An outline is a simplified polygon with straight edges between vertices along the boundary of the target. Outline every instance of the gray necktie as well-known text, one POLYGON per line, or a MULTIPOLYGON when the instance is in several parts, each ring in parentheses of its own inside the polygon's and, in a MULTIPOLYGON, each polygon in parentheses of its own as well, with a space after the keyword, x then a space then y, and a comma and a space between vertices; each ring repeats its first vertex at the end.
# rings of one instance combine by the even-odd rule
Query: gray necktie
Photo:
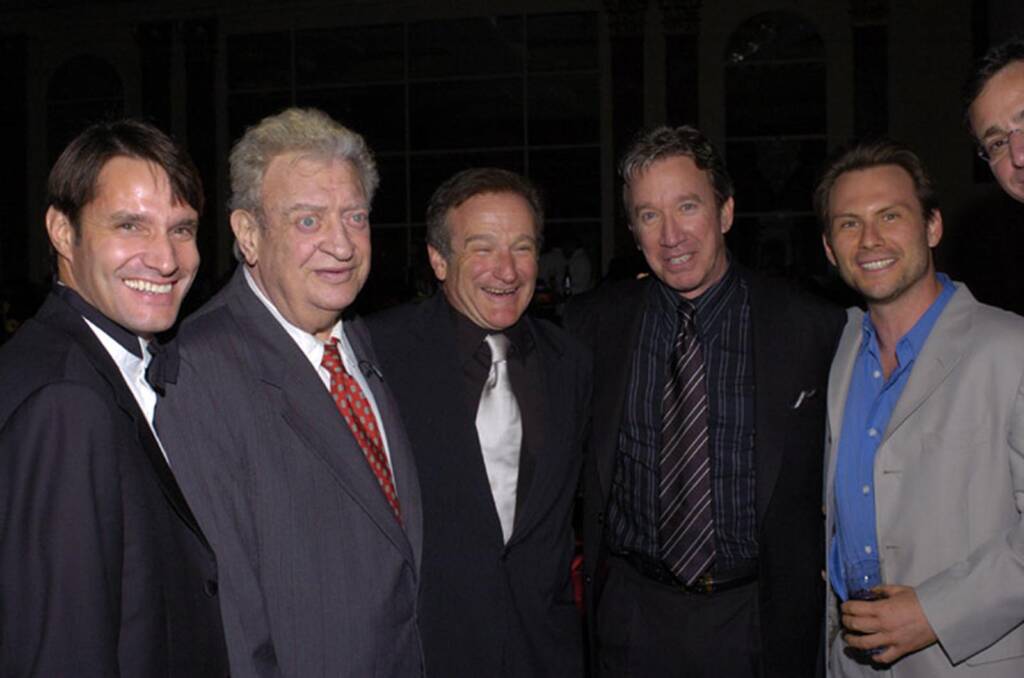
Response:
POLYGON ((481 394, 476 420, 477 431, 492 495, 501 525, 504 541, 508 542, 514 523, 522 430, 520 411, 510 383, 507 361, 509 339, 502 334, 490 334, 485 340, 491 350, 491 366, 481 394))

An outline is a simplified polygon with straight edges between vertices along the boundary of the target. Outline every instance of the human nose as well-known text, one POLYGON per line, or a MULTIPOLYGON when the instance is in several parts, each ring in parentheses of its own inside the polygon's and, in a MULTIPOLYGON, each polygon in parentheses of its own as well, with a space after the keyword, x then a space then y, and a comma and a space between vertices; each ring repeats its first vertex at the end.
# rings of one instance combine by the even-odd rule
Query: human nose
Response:
POLYGON ((1009 134, 1007 142, 1008 143, 1011 160, 1014 166, 1019 168, 1024 167, 1024 128, 1013 129, 1009 134))
POLYGON ((149 268, 166 277, 174 273, 179 268, 178 255, 174 242, 168 234, 157 234, 148 242, 143 258, 143 263, 149 268))
POLYGON ((862 249, 870 249, 881 245, 883 238, 878 223, 874 220, 867 220, 862 226, 860 234, 860 242, 859 244, 862 249))
POLYGON ((339 219, 331 224, 326 234, 323 242, 321 248, 331 255, 340 260, 346 260, 352 257, 354 251, 354 247, 352 239, 343 220, 339 219))
POLYGON ((686 229, 680 218, 676 214, 671 214, 663 221, 659 236, 660 246, 667 248, 672 248, 679 244, 686 238, 686 229))
POLYGON ((517 275, 514 258, 512 252, 507 250, 501 250, 496 253, 495 258, 493 272, 496 278, 504 282, 513 282, 517 275))

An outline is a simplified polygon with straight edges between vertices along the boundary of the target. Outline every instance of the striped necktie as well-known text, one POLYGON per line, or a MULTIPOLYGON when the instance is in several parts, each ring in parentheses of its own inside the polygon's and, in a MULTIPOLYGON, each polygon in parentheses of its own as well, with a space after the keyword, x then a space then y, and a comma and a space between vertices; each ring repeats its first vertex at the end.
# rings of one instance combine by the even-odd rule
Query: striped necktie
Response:
POLYGON ((715 556, 715 545, 708 433, 708 403, 702 352, 695 322, 695 308, 684 300, 679 306, 679 329, 669 361, 669 372, 663 395, 659 493, 660 511, 659 533, 663 563, 686 585, 692 585, 711 565, 715 556))

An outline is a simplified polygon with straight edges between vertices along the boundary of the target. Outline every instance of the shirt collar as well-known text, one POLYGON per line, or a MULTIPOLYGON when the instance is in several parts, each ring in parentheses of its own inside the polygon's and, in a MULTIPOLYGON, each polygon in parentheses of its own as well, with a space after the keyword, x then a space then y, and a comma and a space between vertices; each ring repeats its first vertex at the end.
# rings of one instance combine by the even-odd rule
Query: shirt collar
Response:
MULTIPOLYGON (((475 356, 484 342, 486 335, 499 333, 479 326, 451 305, 442 291, 439 291, 449 312, 455 330, 457 355, 461 364, 475 356)), ((521 316, 515 324, 500 332, 510 340, 510 356, 525 355, 533 349, 534 345, 533 337, 527 328, 527 324, 521 316)))
MULTIPOLYGON (((324 342, 320 341, 317 337, 291 323, 280 313, 276 307, 261 290, 249 272, 248 268, 244 268, 243 273, 246 281, 253 293, 291 337, 310 361, 315 364, 319 364, 322 358, 324 342)), ((338 339, 343 348, 346 346, 340 317, 331 330, 330 337, 338 339)))
MULTIPOLYGON (((936 277, 941 285, 941 290, 939 295, 905 335, 898 340, 896 347, 897 362, 901 366, 906 366, 921 352, 933 326, 956 290, 955 286, 946 273, 937 273, 936 277)), ((862 335, 861 352, 874 349, 877 344, 877 331, 870 319, 870 313, 864 313, 862 321, 862 335)))
POLYGON ((89 303, 74 290, 58 280, 54 287, 54 293, 74 309, 94 327, 100 330, 114 341, 125 351, 140 360, 144 359, 146 342, 139 336, 110 319, 89 303))
POLYGON ((694 308, 698 321, 697 325, 700 333, 704 333, 706 328, 719 316, 731 298, 733 290, 739 285, 740 277, 730 259, 729 264, 723 277, 708 288, 699 296, 693 299, 687 299, 659 279, 654 286, 655 290, 655 306, 674 323, 678 312, 678 307, 684 304, 689 304, 694 308))

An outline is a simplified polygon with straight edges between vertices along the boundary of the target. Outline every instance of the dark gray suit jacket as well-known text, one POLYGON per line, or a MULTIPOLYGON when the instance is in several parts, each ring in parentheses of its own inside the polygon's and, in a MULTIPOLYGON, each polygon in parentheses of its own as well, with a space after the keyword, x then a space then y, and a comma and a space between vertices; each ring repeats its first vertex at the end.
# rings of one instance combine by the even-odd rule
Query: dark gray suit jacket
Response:
POLYGON ((475 424, 479 393, 468 393, 456 349, 456 334, 449 309, 441 293, 419 305, 407 305, 371 317, 368 321, 387 381, 394 390, 415 451, 424 505, 424 548, 420 615, 428 674, 443 678, 479 677, 566 678, 583 674, 581 618, 573 602, 570 574, 573 553, 572 508, 580 470, 590 394, 590 364, 588 352, 564 332, 547 322, 524 318, 542 373, 540 394, 542 442, 530 452, 533 459, 531 479, 519 501, 513 532, 506 545, 492 498, 475 424))
POLYGON ((0 620, 0 676, 40 676, 200 678, 226 675, 227 663, 217 601, 217 569, 213 554, 174 481, 147 421, 112 358, 76 310, 60 294, 52 293, 39 311, 0 351, 0 620))
POLYGON ((367 334, 358 320, 344 322, 344 331, 365 370, 386 432, 404 523, 396 521, 362 453, 315 370, 291 338, 248 287, 240 268, 225 289, 183 324, 176 343, 177 367, 173 355, 159 370, 166 394, 158 404, 157 424, 177 477, 218 557, 221 568, 222 610, 233 676, 386 676, 405 677, 422 675, 422 655, 417 620, 417 594, 422 533, 419 486, 409 446, 388 389, 378 375, 367 334))
MULTIPOLYGON (((767 678, 813 677, 821 658, 818 651, 823 630, 820 603, 824 594, 821 493, 827 371, 843 321, 843 311, 777 280, 740 268, 749 283, 755 381, 755 449, 757 533, 759 545, 759 608, 763 671, 767 678)), ((607 285, 573 300, 566 312, 566 327, 593 349, 595 361, 593 425, 584 477, 584 549, 589 615, 599 607, 605 560, 604 518, 616 462, 617 442, 630 375, 631 358, 636 345, 651 278, 607 285)))

